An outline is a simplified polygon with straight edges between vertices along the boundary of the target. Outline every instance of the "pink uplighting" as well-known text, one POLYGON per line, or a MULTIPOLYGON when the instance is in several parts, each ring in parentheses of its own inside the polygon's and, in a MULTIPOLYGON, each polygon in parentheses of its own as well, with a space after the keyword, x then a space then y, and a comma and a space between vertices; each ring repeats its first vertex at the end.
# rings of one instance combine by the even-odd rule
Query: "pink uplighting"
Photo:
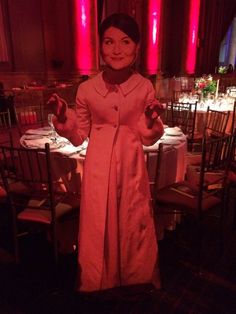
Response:
POLYGON ((74 0, 75 24, 75 57, 76 67, 80 72, 82 74, 89 74, 91 69, 93 65, 93 57, 94 49, 91 44, 92 32, 95 30, 91 28, 91 7, 93 4, 96 8, 94 1, 88 0, 74 0))
POLYGON ((187 74, 192 74, 195 72, 196 58, 197 50, 198 30, 199 23, 200 5, 201 0, 191 0, 190 2, 189 23, 188 37, 187 48, 186 69, 187 74))
POLYGON ((147 60, 147 69, 149 74, 153 74, 157 72, 159 64, 159 53, 158 55, 159 45, 160 22, 161 14, 161 4, 162 0, 149 0, 148 3, 148 33, 147 60))

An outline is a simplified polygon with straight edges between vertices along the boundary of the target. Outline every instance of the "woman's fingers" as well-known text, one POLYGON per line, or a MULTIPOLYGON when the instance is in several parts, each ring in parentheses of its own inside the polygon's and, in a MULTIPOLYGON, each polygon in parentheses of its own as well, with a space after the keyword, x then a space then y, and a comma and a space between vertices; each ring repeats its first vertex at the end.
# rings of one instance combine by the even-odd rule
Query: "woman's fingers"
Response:
POLYGON ((147 106, 145 111, 145 115, 149 118, 155 119, 165 111, 165 104, 162 104, 156 101, 154 102, 153 102, 147 106))
POLYGON ((58 117, 63 116, 64 116, 67 108, 67 104, 65 100, 57 95, 58 94, 53 94, 49 99, 47 103, 47 106, 48 110, 58 117))

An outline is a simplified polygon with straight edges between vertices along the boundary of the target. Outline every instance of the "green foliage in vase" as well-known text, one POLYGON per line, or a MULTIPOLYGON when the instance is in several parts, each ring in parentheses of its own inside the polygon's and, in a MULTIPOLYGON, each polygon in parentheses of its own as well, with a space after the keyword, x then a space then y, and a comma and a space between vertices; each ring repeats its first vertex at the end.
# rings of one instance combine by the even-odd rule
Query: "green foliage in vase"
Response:
POLYGON ((201 77, 196 79, 195 82, 195 89, 198 93, 203 95, 205 97, 209 94, 214 94, 216 91, 217 83, 215 79, 214 81, 211 75, 205 75, 201 77))

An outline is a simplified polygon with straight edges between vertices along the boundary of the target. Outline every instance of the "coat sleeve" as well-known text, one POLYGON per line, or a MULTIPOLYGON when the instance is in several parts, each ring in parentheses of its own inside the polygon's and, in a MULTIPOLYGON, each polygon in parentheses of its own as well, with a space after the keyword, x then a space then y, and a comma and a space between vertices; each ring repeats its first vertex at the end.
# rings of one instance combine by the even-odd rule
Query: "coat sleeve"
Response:
POLYGON ((91 116, 90 111, 86 102, 86 95, 88 92, 87 86, 82 83, 79 87, 77 91, 76 100, 76 108, 75 110, 67 108, 66 113, 66 121, 63 123, 59 123, 55 118, 54 125, 56 130, 58 134, 69 139, 71 143, 75 146, 81 145, 85 139, 89 136, 91 125, 91 116))
MULTIPOLYGON (((159 117, 155 120, 153 126, 149 129, 147 126, 147 122, 146 118, 144 111, 143 113, 140 118, 138 124, 138 128, 143 145, 148 146, 152 145, 160 138, 161 138, 164 132, 163 124, 161 118, 159 117)), ((148 80, 146 80, 147 88, 147 92, 145 102, 145 104, 149 104, 155 99, 155 91, 153 87, 151 82, 148 80)), ((144 106, 144 110, 145 112, 146 106, 146 105, 144 106)))

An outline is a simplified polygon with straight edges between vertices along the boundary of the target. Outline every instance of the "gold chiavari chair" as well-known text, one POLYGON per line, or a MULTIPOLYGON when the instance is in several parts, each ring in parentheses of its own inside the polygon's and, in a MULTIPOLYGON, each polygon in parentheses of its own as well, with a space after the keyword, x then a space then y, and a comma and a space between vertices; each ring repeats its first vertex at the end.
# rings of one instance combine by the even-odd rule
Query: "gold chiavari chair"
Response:
POLYGON ((203 142, 202 157, 197 175, 197 179, 194 181, 186 181, 178 182, 157 191, 154 197, 155 209, 156 214, 159 215, 180 214, 184 216, 191 216, 195 223, 198 245, 198 257, 197 269, 199 270, 201 266, 202 248, 204 241, 203 234, 204 218, 210 217, 213 209, 219 209, 219 232, 220 248, 222 248, 222 231, 223 217, 225 206, 225 190, 227 183, 227 174, 234 136, 232 134, 214 139, 215 138, 204 138, 203 142))
POLYGON ((171 102, 167 105, 167 109, 165 113, 166 116, 165 116, 164 120, 167 125, 171 127, 173 127, 178 126, 187 137, 188 145, 188 150, 192 151, 192 147, 194 142, 194 138, 195 124, 196 118, 197 102, 193 103, 185 103, 174 101, 176 102, 171 102))
MULTIPOLYGON (((7 195, 12 216, 13 233, 14 243, 14 250, 16 262, 19 262, 19 240, 22 234, 22 229, 29 233, 35 229, 35 226, 45 231, 52 240, 54 256, 56 262, 58 259, 58 252, 59 248, 58 235, 58 224, 67 221, 73 221, 73 228, 76 229, 78 224, 77 220, 80 201, 80 197, 79 193, 63 193, 55 189, 55 186, 58 186, 58 180, 53 177, 51 163, 51 154, 49 144, 46 144, 44 149, 30 149, 19 147, 0 146, 0 152, 1 160, 0 165, 1 175, 7 195), (16 193, 15 186, 17 184, 24 185, 28 193, 22 194, 16 193)), ((77 232, 72 229, 67 232, 77 232)))
POLYGON ((210 108, 208 105, 206 116, 206 122, 204 128, 204 136, 210 136, 217 137, 224 136, 224 135, 226 131, 227 124, 229 120, 230 115, 230 111, 219 111, 214 109, 210 109, 210 108))

